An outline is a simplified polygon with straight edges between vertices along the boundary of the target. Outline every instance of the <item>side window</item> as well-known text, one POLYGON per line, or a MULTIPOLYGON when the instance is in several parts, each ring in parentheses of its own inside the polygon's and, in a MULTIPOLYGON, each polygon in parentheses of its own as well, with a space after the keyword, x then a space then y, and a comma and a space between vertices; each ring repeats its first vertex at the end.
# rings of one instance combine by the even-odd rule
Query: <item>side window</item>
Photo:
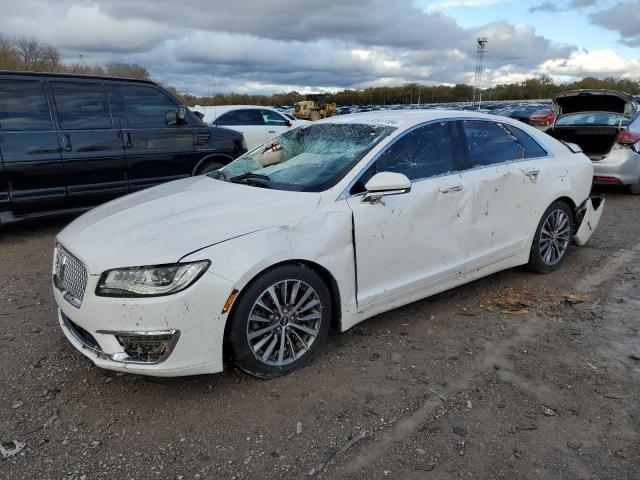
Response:
POLYGON ((268 110, 260 110, 263 117, 265 125, 286 126, 287 120, 281 115, 275 112, 268 110))
POLYGON ((520 146, 510 134, 502 125, 495 122, 489 121, 466 120, 462 122, 467 141, 471 163, 472 166, 483 166, 501 163, 523 158, 520 146))
POLYGON ((526 133, 520 129, 511 125, 504 125, 514 136, 520 144, 524 149, 524 158, 530 158, 545 157, 549 154, 532 138, 526 133))
POLYGON ((129 124, 133 128, 154 128, 167 127, 166 118, 167 113, 172 111, 178 113, 178 104, 171 98, 163 92, 153 87, 141 86, 123 85, 121 90, 125 105, 126 110, 126 114, 129 124))
POLYGON ((52 125, 49 109, 43 86, 40 81, 26 80, 0 80, 0 129, 7 131, 19 131, 52 130, 52 125))
POLYGON ((50 82, 61 128, 73 130, 80 129, 106 129, 112 127, 112 120, 106 93, 104 86, 98 83, 76 82, 50 82))
POLYGON ((240 110, 234 110, 226 113, 219 117, 214 123, 217 125, 241 126, 256 125, 264 125, 263 117, 259 109, 242 109, 240 110))
POLYGON ((386 171, 405 174, 411 181, 445 174, 455 170, 453 148, 450 135, 448 122, 443 122, 424 126, 412 131, 400 138, 383 152, 376 162, 376 172, 386 171))

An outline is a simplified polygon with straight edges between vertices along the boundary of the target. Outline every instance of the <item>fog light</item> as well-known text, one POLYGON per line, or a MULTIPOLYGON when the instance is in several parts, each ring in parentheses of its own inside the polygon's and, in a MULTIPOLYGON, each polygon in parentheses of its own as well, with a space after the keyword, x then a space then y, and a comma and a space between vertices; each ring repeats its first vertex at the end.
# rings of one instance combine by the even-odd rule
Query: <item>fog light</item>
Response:
POLYGON ((124 353, 110 355, 111 359, 115 361, 134 363, 148 363, 150 364, 162 362, 171 354, 179 338, 180 332, 176 330, 168 330, 164 331, 136 332, 112 332, 100 331, 99 333, 114 335, 118 342, 124 350, 124 353))

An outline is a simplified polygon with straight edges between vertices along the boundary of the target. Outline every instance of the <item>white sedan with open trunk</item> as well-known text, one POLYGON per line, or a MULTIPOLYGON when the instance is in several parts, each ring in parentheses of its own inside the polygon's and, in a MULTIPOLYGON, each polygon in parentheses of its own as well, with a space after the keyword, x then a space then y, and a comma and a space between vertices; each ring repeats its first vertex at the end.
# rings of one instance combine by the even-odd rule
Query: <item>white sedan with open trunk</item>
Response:
POLYGON ((510 267, 528 264, 533 271, 550 272, 559 266, 573 243, 584 244, 595 229, 603 209, 603 200, 589 198, 593 169, 590 159, 554 139, 518 121, 477 113, 433 110, 404 112, 377 112, 335 117, 290 130, 210 174, 169 183, 110 202, 79 217, 58 235, 53 268, 53 282, 62 330, 73 344, 99 367, 152 375, 171 376, 220 372, 227 361, 252 374, 265 377, 285 374, 307 363, 324 344, 331 326, 342 332, 369 317, 510 267))

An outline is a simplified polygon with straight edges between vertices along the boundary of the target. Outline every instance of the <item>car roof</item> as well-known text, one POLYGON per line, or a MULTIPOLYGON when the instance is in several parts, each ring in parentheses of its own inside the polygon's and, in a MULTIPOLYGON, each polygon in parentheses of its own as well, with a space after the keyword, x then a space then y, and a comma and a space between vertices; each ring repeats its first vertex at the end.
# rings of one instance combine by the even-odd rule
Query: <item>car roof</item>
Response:
POLYGON ((350 114, 327 118, 319 121, 325 123, 348 124, 364 124, 390 126, 396 127, 400 129, 406 129, 429 121, 438 120, 443 120, 457 118, 474 118, 494 121, 498 121, 501 117, 495 115, 464 110, 427 109, 429 110, 392 110, 374 111, 350 114))
POLYGON ((105 76, 93 75, 88 75, 65 73, 31 72, 33 71, 14 71, 0 70, 0 76, 38 77, 37 78, 49 77, 61 79, 68 79, 72 80, 81 79, 106 80, 113 81, 121 81, 142 83, 146 84, 157 85, 156 83, 150 80, 136 79, 124 77, 105 76))

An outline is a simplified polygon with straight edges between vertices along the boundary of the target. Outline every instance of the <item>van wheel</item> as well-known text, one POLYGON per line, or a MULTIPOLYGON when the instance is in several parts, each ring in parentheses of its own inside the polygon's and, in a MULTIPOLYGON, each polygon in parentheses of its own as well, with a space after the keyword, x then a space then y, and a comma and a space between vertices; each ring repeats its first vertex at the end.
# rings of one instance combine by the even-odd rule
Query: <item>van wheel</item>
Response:
POLYGON ((221 168, 224 167, 224 164, 219 162, 208 162, 203 165, 197 170, 196 174, 199 175, 205 175, 221 168))
POLYGON ((574 225, 572 209, 564 201, 555 201, 544 213, 536 231, 531 248, 529 261, 528 265, 531 270, 540 273, 548 273, 556 269, 560 264, 566 255, 570 247, 574 232, 574 225))
POLYGON ((236 303, 230 320, 231 324, 228 340, 233 363, 242 370, 259 377, 273 377, 287 374, 306 365, 326 341, 331 322, 332 310, 329 290, 321 278, 310 268, 300 265, 291 264, 277 267, 262 274, 249 284, 236 303))
POLYGON ((631 194, 636 195, 640 195, 640 183, 636 183, 629 186, 629 190, 631 194))

